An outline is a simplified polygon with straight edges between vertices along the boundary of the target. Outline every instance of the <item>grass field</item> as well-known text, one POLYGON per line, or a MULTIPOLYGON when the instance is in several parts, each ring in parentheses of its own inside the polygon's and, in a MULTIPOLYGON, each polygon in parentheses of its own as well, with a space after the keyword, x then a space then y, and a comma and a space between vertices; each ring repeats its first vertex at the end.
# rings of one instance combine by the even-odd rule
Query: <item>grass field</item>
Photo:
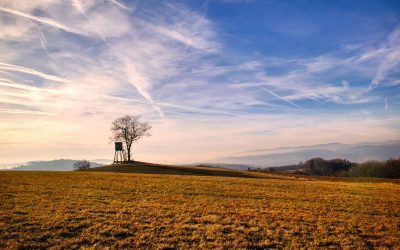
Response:
POLYGON ((158 249, 179 248, 183 249, 192 248, 353 248, 400 248, 400 185, 395 183, 348 182, 311 179, 298 179, 287 176, 272 175, 256 176, 264 178, 243 178, 220 176, 201 176, 197 173, 181 175, 172 175, 167 172, 160 174, 93 172, 0 172, 0 248, 12 249, 53 248, 145 248, 158 249))

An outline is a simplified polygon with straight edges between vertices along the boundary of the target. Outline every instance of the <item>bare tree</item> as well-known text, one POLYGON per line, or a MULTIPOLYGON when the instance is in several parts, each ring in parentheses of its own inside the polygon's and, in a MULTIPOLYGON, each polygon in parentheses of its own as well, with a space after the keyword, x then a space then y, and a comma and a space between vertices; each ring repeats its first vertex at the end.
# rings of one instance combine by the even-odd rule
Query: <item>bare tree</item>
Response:
POLYGON ((114 141, 122 141, 126 148, 128 160, 129 163, 131 160, 131 149, 132 143, 144 137, 151 136, 149 131, 152 127, 149 122, 145 121, 141 121, 141 117, 137 115, 128 115, 118 118, 112 122, 111 130, 113 134, 111 138, 114 141))
POLYGON ((85 170, 89 169, 91 165, 89 161, 85 160, 81 160, 76 162, 72 165, 74 165, 74 169, 77 170, 85 170))

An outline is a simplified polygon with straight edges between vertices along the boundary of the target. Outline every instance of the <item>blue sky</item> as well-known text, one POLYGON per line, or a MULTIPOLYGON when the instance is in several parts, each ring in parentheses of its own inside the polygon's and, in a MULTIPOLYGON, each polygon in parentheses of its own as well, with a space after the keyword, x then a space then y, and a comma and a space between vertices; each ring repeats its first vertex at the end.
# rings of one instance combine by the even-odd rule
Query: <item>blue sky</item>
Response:
POLYGON ((110 158, 113 153, 109 141, 111 120, 123 114, 139 114, 153 123, 153 135, 134 147, 134 155, 143 160, 173 163, 202 161, 244 150, 336 142, 351 143, 400 139, 400 1, 258 1, 254 0, 162 1, 77 0, 65 1, 42 0, 22 1, 0 1, 0 157, 2 163, 32 160, 62 158, 110 158))

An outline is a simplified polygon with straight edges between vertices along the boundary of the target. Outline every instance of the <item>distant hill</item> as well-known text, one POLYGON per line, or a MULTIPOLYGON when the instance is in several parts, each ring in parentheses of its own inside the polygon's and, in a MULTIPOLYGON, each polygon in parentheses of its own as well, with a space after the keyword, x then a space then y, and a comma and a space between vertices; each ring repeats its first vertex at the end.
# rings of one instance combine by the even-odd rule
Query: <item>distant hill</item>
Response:
MULTIPOLYGON (((58 159, 60 160, 42 161, 36 161, 28 162, 27 164, 18 166, 19 167, 12 168, 12 170, 31 171, 37 171, 35 170, 44 171, 70 171, 74 170, 73 165, 77 160, 63 159, 58 159)), ((95 162, 91 162, 91 167, 98 167, 103 165, 95 162)))
POLYGON ((261 149, 236 153, 230 156, 215 159, 211 162, 222 162, 228 164, 244 164, 256 167, 271 167, 291 165, 313 158, 322 157, 320 158, 333 159, 338 158, 343 159, 347 159, 353 162, 364 162, 370 160, 386 160, 392 157, 400 157, 400 141, 387 141, 389 142, 370 143, 348 144, 335 143, 327 144, 305 146, 293 147, 288 147, 272 149, 261 149))

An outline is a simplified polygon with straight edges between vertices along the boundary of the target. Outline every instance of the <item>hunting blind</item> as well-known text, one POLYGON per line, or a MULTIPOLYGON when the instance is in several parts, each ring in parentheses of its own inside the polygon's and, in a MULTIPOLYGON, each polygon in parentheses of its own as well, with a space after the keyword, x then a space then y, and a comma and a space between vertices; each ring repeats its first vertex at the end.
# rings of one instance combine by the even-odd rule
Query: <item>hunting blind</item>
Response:
POLYGON ((126 157, 122 142, 115 142, 115 150, 114 159, 113 163, 122 163, 126 161, 126 157))

